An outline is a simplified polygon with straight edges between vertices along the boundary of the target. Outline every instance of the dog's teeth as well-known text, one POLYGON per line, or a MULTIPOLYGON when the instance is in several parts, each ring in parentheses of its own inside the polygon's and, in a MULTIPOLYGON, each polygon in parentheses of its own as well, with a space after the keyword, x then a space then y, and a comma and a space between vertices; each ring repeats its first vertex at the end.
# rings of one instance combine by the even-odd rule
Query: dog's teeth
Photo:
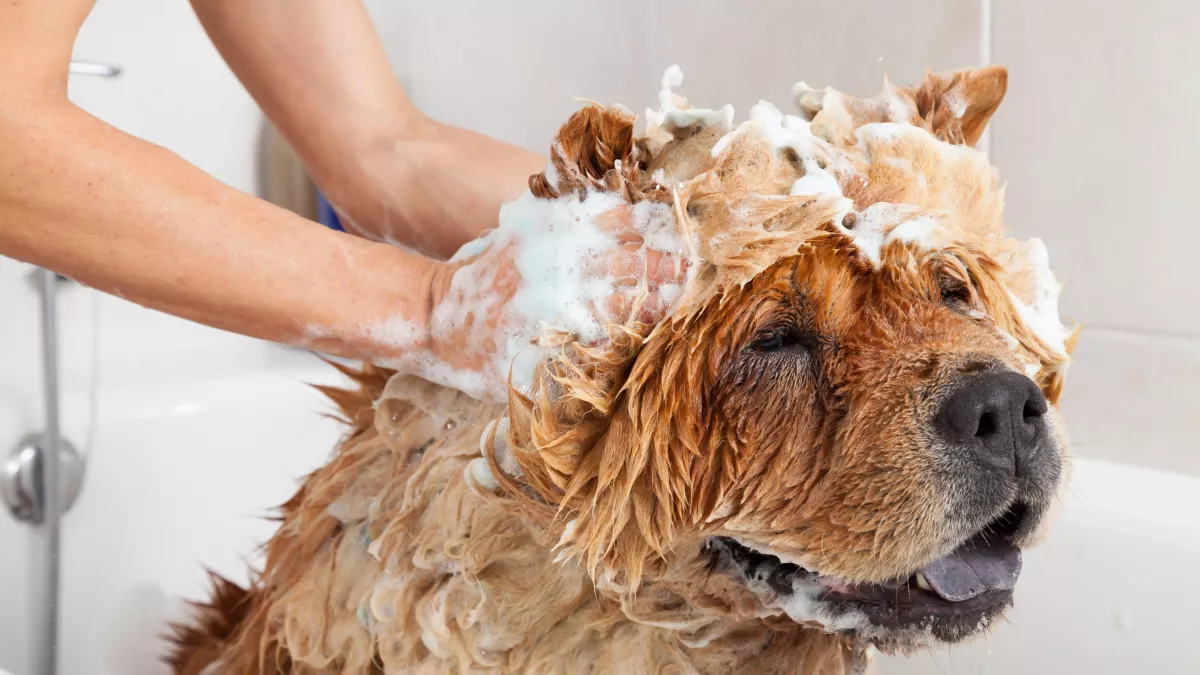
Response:
POLYGON ((928 591, 934 591, 922 573, 916 573, 915 578, 916 584, 920 589, 928 591))

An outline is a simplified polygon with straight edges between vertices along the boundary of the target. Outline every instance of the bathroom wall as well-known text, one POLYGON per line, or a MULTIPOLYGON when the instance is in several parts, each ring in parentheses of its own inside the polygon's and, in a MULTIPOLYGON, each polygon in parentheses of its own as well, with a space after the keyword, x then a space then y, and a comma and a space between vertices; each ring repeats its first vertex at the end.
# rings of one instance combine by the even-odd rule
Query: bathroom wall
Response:
POLYGON ((1065 281, 1063 315, 1086 323, 1064 399, 1076 453, 1200 474, 1200 454, 1193 423, 1200 402, 1200 267, 1194 260, 1200 239, 1193 199, 1200 169, 1193 156, 1199 141, 1194 121, 1200 112, 1200 82, 1191 71, 1200 58, 1194 27, 1200 24, 1200 5, 1162 0, 1130 3, 1113 0, 1005 0, 995 3, 995 60, 1011 68, 1010 94, 994 127, 993 156, 1008 184, 1008 221, 1018 234, 1044 237, 1058 278, 1065 281))

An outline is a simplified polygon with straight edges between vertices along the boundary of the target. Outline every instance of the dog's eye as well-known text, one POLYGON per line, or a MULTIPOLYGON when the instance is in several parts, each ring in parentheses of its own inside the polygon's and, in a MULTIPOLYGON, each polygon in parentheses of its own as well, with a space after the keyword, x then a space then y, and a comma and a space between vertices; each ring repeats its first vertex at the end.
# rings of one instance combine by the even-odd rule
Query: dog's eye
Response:
POLYGON ((972 298, 970 286, 966 283, 959 279, 947 276, 943 276, 939 281, 940 291, 940 295, 943 302, 953 305, 965 305, 970 303, 972 298))
POLYGON ((776 351, 801 344, 801 340, 793 331, 784 329, 777 329, 762 334, 755 338, 748 346, 751 351, 763 353, 776 351))

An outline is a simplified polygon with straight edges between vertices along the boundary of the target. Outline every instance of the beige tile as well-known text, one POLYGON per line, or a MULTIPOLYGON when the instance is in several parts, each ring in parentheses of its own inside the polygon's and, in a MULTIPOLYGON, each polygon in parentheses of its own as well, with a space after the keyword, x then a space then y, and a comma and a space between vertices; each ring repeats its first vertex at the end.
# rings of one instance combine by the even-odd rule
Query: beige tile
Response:
POLYGON ((1195 431, 1195 419, 1200 407, 1200 340, 1095 329, 1084 332, 1074 356, 1062 405, 1071 439, 1073 453, 1082 456, 1184 472, 1200 477, 1200 444, 1195 431))
POLYGON ((783 107, 790 106, 790 88, 800 78, 816 86, 831 84, 859 94, 877 93, 886 73, 898 81, 918 80, 926 68, 945 69, 970 65, 978 59, 976 4, 941 0, 814 6, 810 3, 778 2, 735 3, 670 0, 583 5, 543 0, 508 3, 406 0, 402 7, 373 7, 392 61, 417 104, 432 116, 543 152, 559 124, 578 106, 573 97, 623 103, 639 113, 654 101, 662 71, 671 64, 680 64, 689 78, 682 89, 698 105, 733 103, 742 116, 759 98, 769 98, 783 107))
POLYGON ((407 80, 409 50, 406 3, 395 0, 363 0, 386 51, 393 69, 400 75, 401 82, 407 91, 409 84, 407 80))
POLYGON ((1200 266, 1193 262, 1200 238, 1193 201, 1200 170, 1193 157, 1198 143, 1195 120, 1200 111, 1200 81, 1192 73, 1200 58, 1200 44, 1194 28, 1200 23, 1200 5, 1162 0, 1135 3, 1106 0, 1083 3, 1066 0, 1008 0, 996 3, 995 59, 1011 68, 1010 91, 994 127, 994 156, 1008 182, 1009 220, 1014 232, 1046 238, 1057 273, 1068 281, 1063 313, 1104 326, 1200 334, 1200 266))
POLYGON ((437 119, 460 125, 545 153, 557 128, 579 105, 573 97, 585 97, 604 103, 623 102, 636 110, 647 101, 644 28, 620 3, 583 4, 546 0, 528 0, 517 3, 451 1, 429 2, 407 0, 403 19, 409 48, 406 59, 393 52, 393 63, 407 61, 409 70, 400 74, 418 105, 437 119))
POLYGON ((822 3, 769 0, 754 2, 728 2, 721 0, 655 0, 650 65, 656 74, 671 64, 679 64, 687 77, 681 91, 697 105, 714 106, 732 102, 740 118, 760 99, 768 99, 782 109, 791 109, 791 87, 800 79, 815 87, 831 86, 853 94, 872 95, 881 90, 885 74, 897 83, 917 82, 927 69, 942 70, 971 66, 978 62, 978 3, 953 0, 906 0, 902 1, 822 3))

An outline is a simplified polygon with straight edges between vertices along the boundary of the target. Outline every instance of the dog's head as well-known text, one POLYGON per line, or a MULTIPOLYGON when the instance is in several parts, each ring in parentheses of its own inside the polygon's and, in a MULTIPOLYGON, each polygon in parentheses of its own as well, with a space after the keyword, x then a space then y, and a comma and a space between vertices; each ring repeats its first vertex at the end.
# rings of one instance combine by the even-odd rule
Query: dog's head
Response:
POLYGON ((632 116, 622 110, 587 107, 565 124, 553 148, 552 169, 530 180, 533 196, 578 201, 603 190, 668 209, 692 264, 687 283, 668 317, 652 327, 632 322, 613 328, 605 349, 570 345, 562 357, 545 365, 531 392, 512 394, 506 449, 490 456, 513 503, 546 523, 560 556, 586 565, 603 591, 629 596, 651 585, 668 589, 690 616, 782 617, 900 649, 935 640, 952 641, 981 630, 1009 604, 1020 567, 1020 550, 1039 535, 1062 480, 1065 443, 1056 407, 1073 337, 1057 320, 1057 288, 1040 242, 1019 243, 1003 236, 1001 188, 987 159, 971 148, 1004 95, 1006 71, 990 68, 928 76, 918 88, 887 87, 878 98, 863 100, 797 85, 795 94, 802 116, 787 116, 765 102, 752 110, 749 121, 733 128, 731 110, 696 110, 671 91, 678 74, 669 70, 659 110, 650 112, 647 133, 635 139, 632 116))

